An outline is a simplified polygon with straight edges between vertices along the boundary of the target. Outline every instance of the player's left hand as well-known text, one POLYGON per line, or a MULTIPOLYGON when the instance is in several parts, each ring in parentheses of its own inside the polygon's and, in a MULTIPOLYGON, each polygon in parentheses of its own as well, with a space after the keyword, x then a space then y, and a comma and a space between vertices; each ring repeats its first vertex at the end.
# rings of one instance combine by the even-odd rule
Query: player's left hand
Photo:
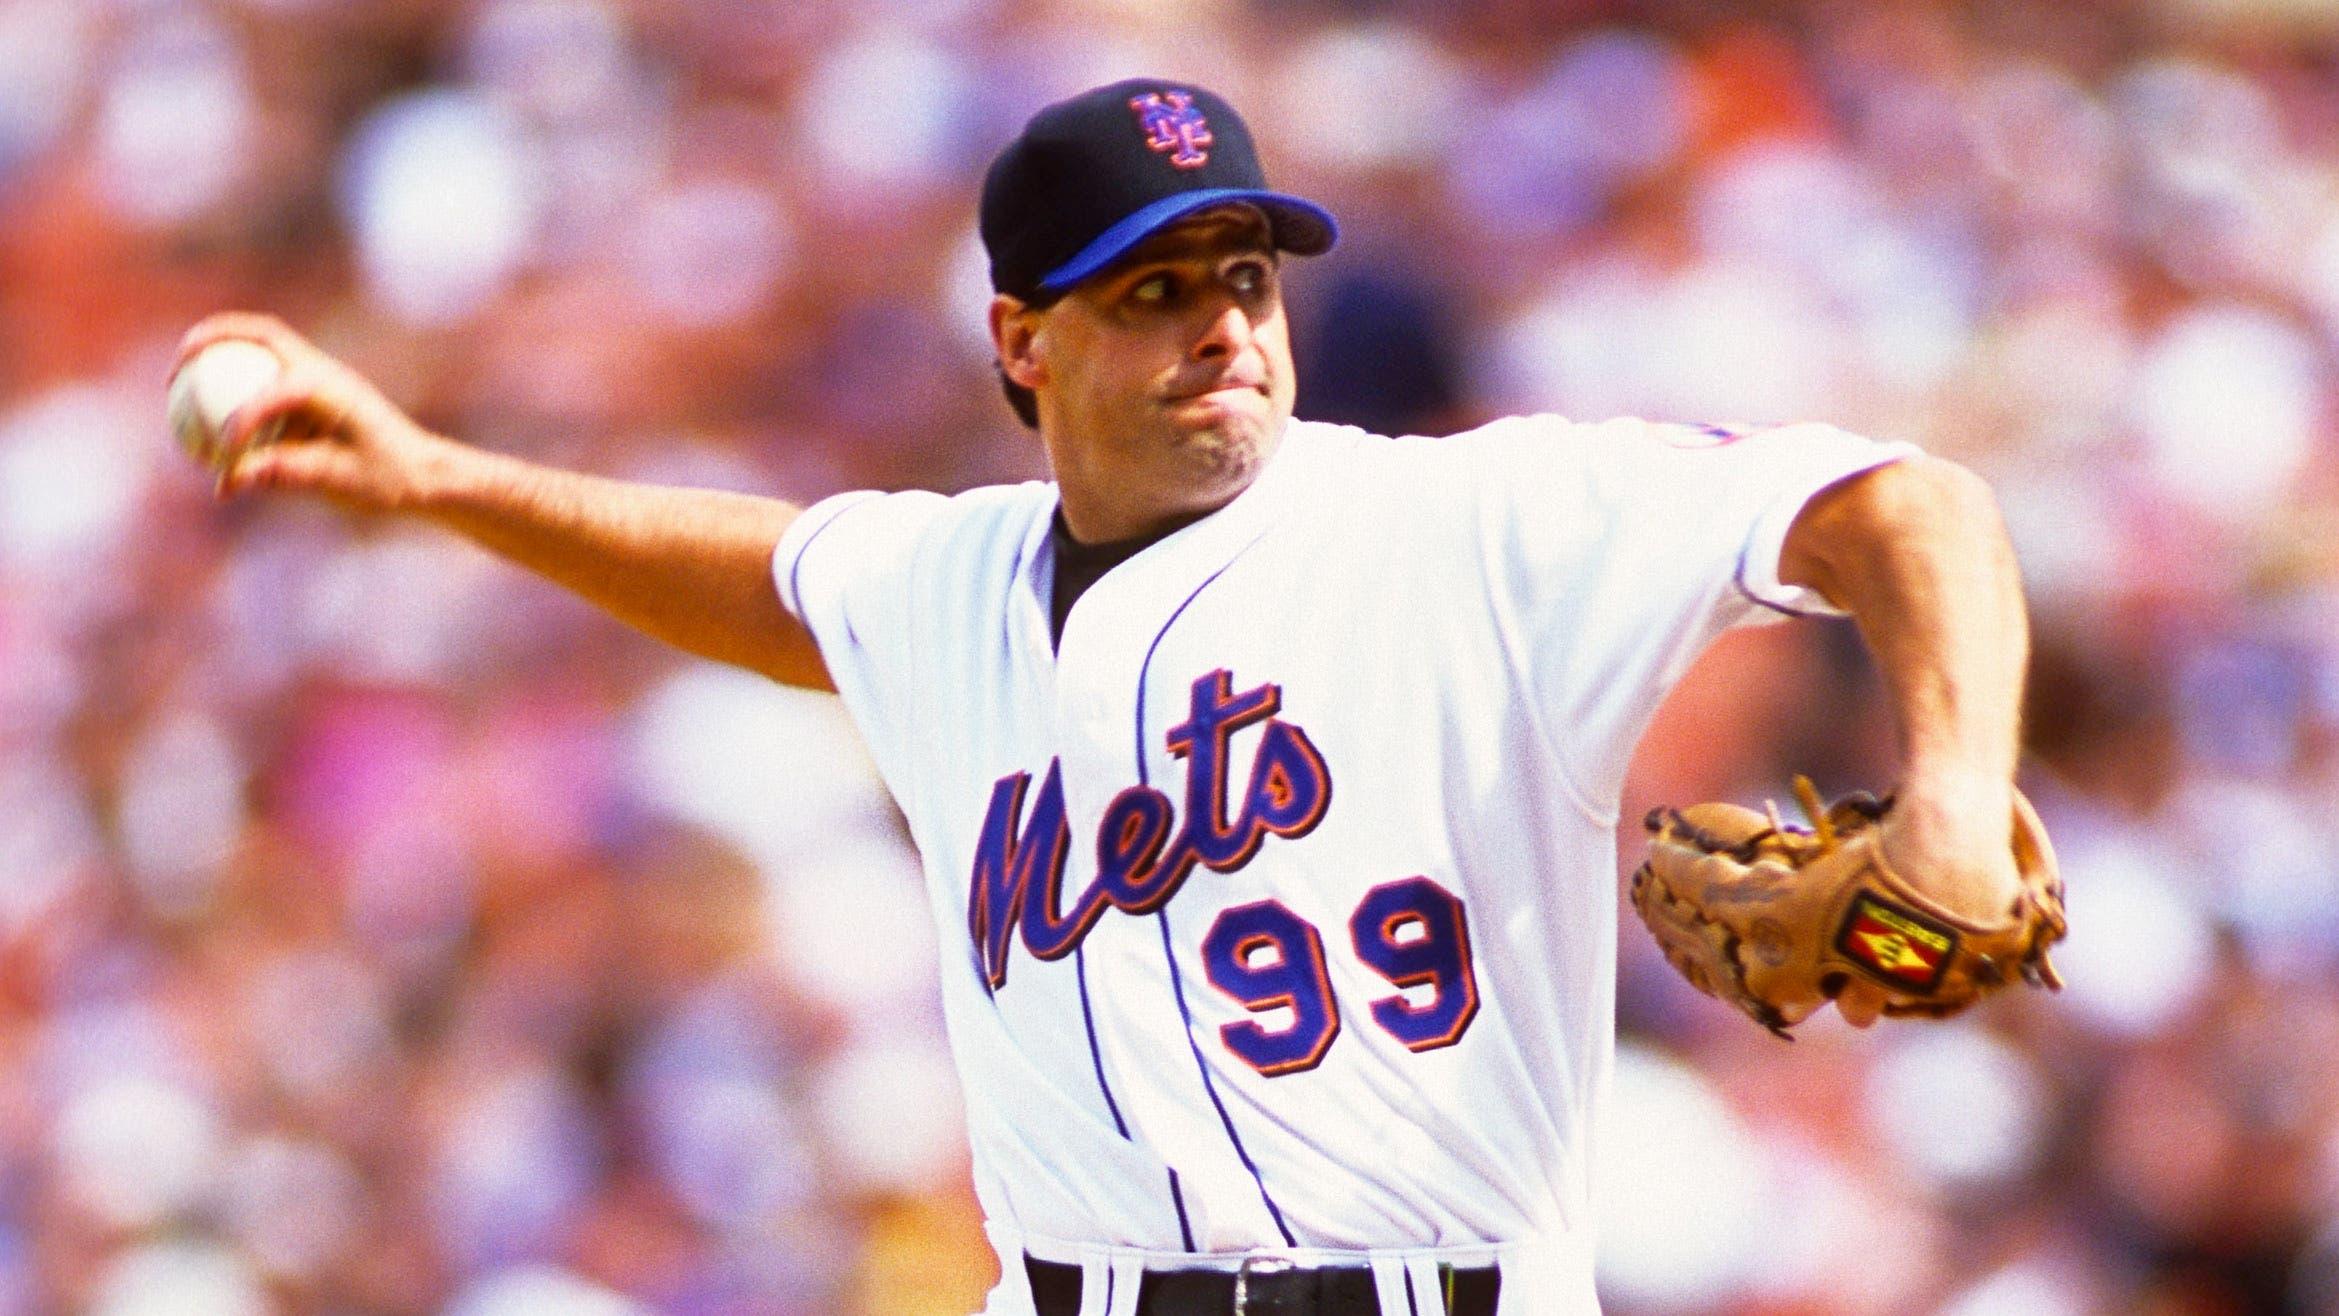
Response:
POLYGON ((1633 878, 1635 907, 1675 968, 1703 991, 1731 1002, 1780 1035, 1833 1000, 1847 1021, 1865 1027, 1881 1015, 1944 1017, 2018 980, 2049 988, 2060 986, 2045 952, 2065 931, 2061 881, 2042 825, 2018 791, 1920 783, 1884 804, 1859 795, 1822 808, 1808 781, 1796 781, 1811 827, 1786 825, 1777 815, 1722 803, 1651 811, 1649 857, 1633 878))
MULTIPOLYGON (((1914 779, 1896 792, 1892 810, 1881 820, 1878 839, 1886 864, 1943 907, 1973 922, 1987 922, 2004 917, 2024 892, 2013 846, 2014 790, 2006 780, 1979 776, 1914 779)), ((1838 1010, 1853 1026, 1866 1028, 1880 1016, 1893 995, 1879 983, 1856 978, 1835 998, 1838 1010)))

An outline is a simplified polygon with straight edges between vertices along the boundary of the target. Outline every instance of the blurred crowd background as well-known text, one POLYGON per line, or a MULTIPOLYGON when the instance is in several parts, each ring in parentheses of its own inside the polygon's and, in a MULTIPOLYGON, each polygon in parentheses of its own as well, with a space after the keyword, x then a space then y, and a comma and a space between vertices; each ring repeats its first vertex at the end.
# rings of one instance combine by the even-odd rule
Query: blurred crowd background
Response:
MULTIPOLYGON (((1613 1313, 2314 1313, 2339 1311, 2339 872, 2325 828, 2339 805, 2339 4, 2311 0, 0 0, 0 1313, 939 1313, 972 1311, 988 1278, 932 980, 937 949, 900 825, 833 703, 679 659, 456 541, 265 499, 220 506, 162 426, 162 378, 185 326, 229 305, 274 310, 371 374, 428 424, 492 447, 614 475, 815 497, 854 486, 959 488, 1039 471, 990 376, 972 198, 987 156, 1043 101, 1140 71, 1202 80, 1247 108, 1277 180, 1342 216, 1344 245, 1291 277, 1305 415, 1434 434, 1523 409, 1705 421, 1819 418, 1965 460, 1996 482, 2025 560, 2038 640, 2025 779, 2064 852, 2075 924, 2061 997, 2025 994, 1943 1027, 1810 1027, 1788 1048, 1677 982, 1628 921, 1603 1291, 1613 1313)), ((1680 690, 1642 751, 1624 817, 1657 800, 1778 795, 1798 769, 1832 792, 1891 780, 1892 733, 1849 627, 1806 623, 1734 636, 1680 690)))

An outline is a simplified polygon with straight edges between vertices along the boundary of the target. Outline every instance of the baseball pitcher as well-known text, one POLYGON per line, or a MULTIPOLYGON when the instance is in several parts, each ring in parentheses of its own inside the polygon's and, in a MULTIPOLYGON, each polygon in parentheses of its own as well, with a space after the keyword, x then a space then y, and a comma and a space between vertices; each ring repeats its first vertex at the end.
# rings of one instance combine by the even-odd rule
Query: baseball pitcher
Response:
POLYGON ((1205 88, 1145 79, 1095 89, 1042 110, 993 162, 980 197, 998 375, 1056 478, 959 494, 853 492, 802 508, 771 499, 623 484, 532 466, 425 432, 362 380, 269 317, 225 314, 196 328, 185 349, 250 338, 286 362, 281 379, 232 418, 219 451, 223 490, 288 489, 443 524, 686 650, 842 696, 915 834, 943 947, 943 1003, 965 1091, 976 1184, 1002 1268, 986 1310, 996 1316, 1190 1316, 1277 1312, 1535 1316, 1596 1310, 1591 1162, 1611 1060, 1617 939, 1614 834, 1625 764, 1659 700, 1709 641, 1734 624, 1805 612, 1851 613, 1885 674, 1905 762, 1892 799, 1815 809, 1809 825, 1708 806, 1663 815, 1636 898, 1682 971, 1782 1031, 1831 1002, 1857 1025, 1891 1013, 1945 1013, 1997 985, 2046 977, 2042 949, 2061 929, 2050 851, 2011 787, 2026 629, 2016 566, 1985 486, 1951 464, 1815 423, 1752 430, 1528 415, 1443 439, 1392 438, 1291 418, 1295 384, 1281 284, 1285 260, 1333 246, 1333 217, 1267 185, 1243 120, 1205 88))

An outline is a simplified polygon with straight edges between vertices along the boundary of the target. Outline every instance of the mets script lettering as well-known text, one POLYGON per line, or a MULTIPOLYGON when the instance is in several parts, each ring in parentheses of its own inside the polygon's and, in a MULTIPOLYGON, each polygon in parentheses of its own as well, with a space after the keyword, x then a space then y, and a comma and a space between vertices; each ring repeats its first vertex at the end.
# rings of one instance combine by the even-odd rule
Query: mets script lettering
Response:
POLYGON ((1058 763, 1052 761, 1025 818, 1031 778, 1021 771, 1000 779, 994 786, 974 859, 969 888, 969 928, 979 969, 993 990, 1005 984, 1011 943, 1017 932, 1033 957, 1050 961, 1070 954, 1109 907, 1139 915, 1160 909, 1198 865, 1228 873, 1250 862, 1267 836, 1301 837, 1320 823, 1331 802, 1331 780, 1323 758, 1299 726, 1278 719, 1282 691, 1272 682, 1236 694, 1223 668, 1193 682, 1188 719, 1167 731, 1166 748, 1188 763, 1182 814, 1165 792, 1146 784, 1125 788, 1107 805, 1095 838, 1096 876, 1066 908, 1062 888, 1071 841, 1058 763), (1230 817, 1228 744, 1234 731, 1265 722, 1250 764, 1247 784, 1230 817))
POLYGON ((1167 153, 1170 163, 1181 169, 1197 168, 1206 163, 1208 156, 1202 148, 1212 145, 1214 140, 1203 113, 1193 107, 1191 96, 1184 92, 1171 91, 1134 96, 1129 103, 1146 135, 1147 145, 1154 151, 1167 153))

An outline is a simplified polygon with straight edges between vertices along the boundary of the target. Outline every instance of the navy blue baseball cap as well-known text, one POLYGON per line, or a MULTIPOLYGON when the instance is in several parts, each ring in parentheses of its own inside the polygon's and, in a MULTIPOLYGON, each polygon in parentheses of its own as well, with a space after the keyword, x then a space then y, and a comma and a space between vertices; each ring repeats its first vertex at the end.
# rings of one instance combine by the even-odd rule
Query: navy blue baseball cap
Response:
POLYGON ((1268 217, 1275 247, 1303 255, 1321 254, 1337 240, 1337 224, 1322 206, 1269 188, 1246 124, 1224 99, 1200 86, 1140 78, 1100 87, 1041 109, 992 163, 983 182, 979 225, 994 289, 1029 301, 1051 298, 1112 264, 1153 233, 1196 211, 1236 201, 1255 205, 1268 217))

